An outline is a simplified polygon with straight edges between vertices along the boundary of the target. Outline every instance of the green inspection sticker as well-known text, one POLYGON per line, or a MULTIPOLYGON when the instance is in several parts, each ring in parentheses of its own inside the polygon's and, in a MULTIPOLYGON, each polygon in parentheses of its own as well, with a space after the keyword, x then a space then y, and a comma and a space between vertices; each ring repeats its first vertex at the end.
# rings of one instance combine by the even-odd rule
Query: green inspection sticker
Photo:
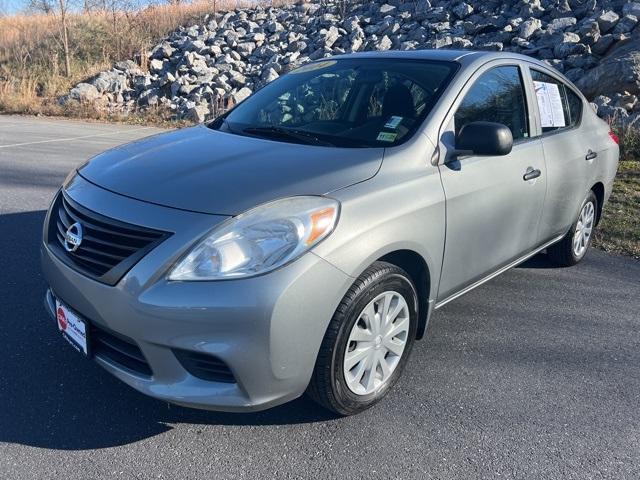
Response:
POLYGON ((397 133, 384 132, 380 132, 377 138, 378 141, 390 142, 394 142, 397 137, 397 133))
POLYGON ((303 66, 290 72, 293 74, 305 73, 326 68, 334 65, 338 62, 334 60, 327 60, 329 61, 324 61, 311 63, 303 66))

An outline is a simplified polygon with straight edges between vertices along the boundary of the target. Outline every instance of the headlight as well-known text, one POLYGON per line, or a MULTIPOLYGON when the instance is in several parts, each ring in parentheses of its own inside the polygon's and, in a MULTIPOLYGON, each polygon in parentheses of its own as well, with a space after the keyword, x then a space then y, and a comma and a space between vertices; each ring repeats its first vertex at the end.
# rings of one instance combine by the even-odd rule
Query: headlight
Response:
POLYGON ((282 199, 259 206, 227 221, 215 229, 196 245, 173 269, 169 275, 169 280, 216 280, 247 277, 258 275, 271 271, 299 257, 325 238, 334 230, 339 214, 339 203, 333 199, 317 196, 300 196, 282 199))

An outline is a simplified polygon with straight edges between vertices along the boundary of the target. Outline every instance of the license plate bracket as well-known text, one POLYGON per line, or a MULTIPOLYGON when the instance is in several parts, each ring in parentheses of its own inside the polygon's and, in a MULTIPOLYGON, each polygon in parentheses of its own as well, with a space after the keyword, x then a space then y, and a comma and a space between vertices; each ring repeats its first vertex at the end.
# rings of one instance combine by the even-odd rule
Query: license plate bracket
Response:
POLYGON ((56 313, 56 317, 58 328, 62 335, 75 349, 86 357, 90 357, 89 340, 89 336, 90 326, 88 322, 73 310, 56 298, 55 301, 56 313))

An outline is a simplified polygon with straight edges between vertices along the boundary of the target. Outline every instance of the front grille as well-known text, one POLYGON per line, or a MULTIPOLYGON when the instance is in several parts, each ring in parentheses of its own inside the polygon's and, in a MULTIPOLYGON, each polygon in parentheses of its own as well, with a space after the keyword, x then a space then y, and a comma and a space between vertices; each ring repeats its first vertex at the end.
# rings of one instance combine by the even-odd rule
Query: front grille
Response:
POLYGON ((192 375, 203 380, 226 383, 236 383, 235 377, 227 365, 223 361, 216 357, 208 354, 186 350, 178 349, 173 349, 174 354, 184 368, 192 375))
POLYGON ((93 355, 104 359, 114 364, 118 367, 126 369, 133 373, 146 377, 151 377, 152 373, 150 367, 140 349, 134 342, 119 335, 116 335, 92 324, 90 334, 90 348, 93 355))
POLYGON ((47 243, 60 259, 70 266, 103 283, 115 285, 126 272, 145 255, 167 237, 168 233, 122 222, 100 215, 77 204, 61 190, 53 205, 50 214, 47 243), (75 251, 70 252, 65 249, 65 235, 70 226, 76 223, 82 226, 82 241, 75 251))

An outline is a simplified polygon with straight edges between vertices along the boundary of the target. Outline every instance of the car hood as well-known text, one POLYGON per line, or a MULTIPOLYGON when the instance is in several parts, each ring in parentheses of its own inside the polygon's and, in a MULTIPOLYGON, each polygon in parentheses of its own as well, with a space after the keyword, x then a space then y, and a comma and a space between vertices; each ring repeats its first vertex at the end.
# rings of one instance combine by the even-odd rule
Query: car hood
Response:
POLYGON ((373 177, 380 167, 384 150, 380 148, 353 149, 303 145, 279 142, 215 131, 203 126, 178 130, 150 137, 112 149, 95 157, 79 170, 80 175, 90 182, 113 192, 151 203, 197 212, 225 215, 235 215, 264 202, 292 195, 320 195, 373 177))

